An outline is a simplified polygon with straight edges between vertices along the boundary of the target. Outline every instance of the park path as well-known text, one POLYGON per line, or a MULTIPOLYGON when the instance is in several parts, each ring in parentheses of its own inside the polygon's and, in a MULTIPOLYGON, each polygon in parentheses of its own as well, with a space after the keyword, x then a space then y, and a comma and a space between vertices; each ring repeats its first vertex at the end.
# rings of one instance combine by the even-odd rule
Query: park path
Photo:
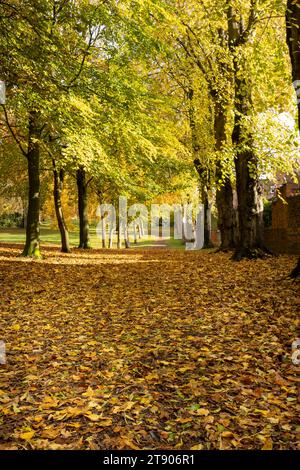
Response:
MULTIPOLYGON (((155 239, 147 241, 146 243, 141 246, 146 249, 151 248, 169 248, 168 244, 168 240, 169 239, 160 237, 160 238, 155 239)), ((133 244, 132 246, 134 247, 137 246, 133 244)))

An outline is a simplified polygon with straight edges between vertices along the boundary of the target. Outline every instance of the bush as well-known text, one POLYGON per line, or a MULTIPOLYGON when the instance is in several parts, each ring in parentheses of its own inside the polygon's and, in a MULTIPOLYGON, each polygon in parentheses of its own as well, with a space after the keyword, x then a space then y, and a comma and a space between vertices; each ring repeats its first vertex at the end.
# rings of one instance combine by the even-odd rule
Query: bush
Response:
POLYGON ((23 215, 17 212, 13 213, 7 213, 0 215, 0 227, 5 228, 19 228, 23 227, 23 215))
POLYGON ((272 202, 270 201, 265 201, 264 204, 264 214, 263 212, 264 225, 267 229, 268 228, 272 226, 272 202))

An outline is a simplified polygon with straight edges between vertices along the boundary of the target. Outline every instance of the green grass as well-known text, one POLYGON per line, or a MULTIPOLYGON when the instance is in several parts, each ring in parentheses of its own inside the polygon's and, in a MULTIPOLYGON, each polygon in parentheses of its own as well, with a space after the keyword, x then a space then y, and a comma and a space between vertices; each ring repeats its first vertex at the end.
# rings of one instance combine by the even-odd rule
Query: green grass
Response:
POLYGON ((182 240, 178 240, 173 238, 169 238, 171 239, 167 240, 167 244, 168 248, 172 248, 184 250, 185 248, 185 246, 182 240))
MULTIPOLYGON (((0 242, 15 243, 25 243, 25 230, 16 228, 0 228, 0 242)), ((47 228, 41 228, 40 232, 41 244, 47 244, 60 245, 60 234, 58 230, 47 228)), ((91 228, 91 243, 94 248, 100 248, 101 241, 97 238, 95 229, 91 228)), ((77 231, 69 233, 71 246, 77 246, 78 244, 79 235, 77 231)))
MULTIPOLYGON (((18 243, 23 244, 25 241, 25 230, 17 228, 0 228, 0 242, 9 243, 18 243)), ((51 229, 49 226, 42 226, 40 232, 41 244, 60 245, 60 234, 58 230, 51 229)), ((131 248, 150 248, 158 245, 155 241, 149 237, 146 238, 141 240, 140 239, 136 245, 131 241, 131 248)), ((97 236, 95 227, 90 227, 90 239, 92 248, 97 249, 102 248, 102 242, 97 236)), ((181 240, 175 240, 172 238, 168 240, 165 240, 165 244, 168 248, 177 249, 184 249, 184 246, 181 240)), ((70 246, 74 247, 78 246, 79 238, 79 232, 76 230, 69 233, 70 239, 70 246)))

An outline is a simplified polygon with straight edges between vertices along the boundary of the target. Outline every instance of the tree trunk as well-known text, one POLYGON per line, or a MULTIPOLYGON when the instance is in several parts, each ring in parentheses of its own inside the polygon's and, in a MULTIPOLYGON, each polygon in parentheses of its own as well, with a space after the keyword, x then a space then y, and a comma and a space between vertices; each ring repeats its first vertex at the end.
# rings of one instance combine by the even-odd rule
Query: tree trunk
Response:
POLYGON ((85 169, 81 168, 77 170, 77 177, 78 199, 78 208, 80 231, 80 237, 79 248, 86 249, 90 249, 89 229, 88 216, 88 200, 87 191, 86 174, 85 169))
MULTIPOLYGON (((300 4, 299 0, 288 0, 287 5, 286 19, 287 31, 287 41, 289 49, 292 66, 292 77, 296 92, 297 97, 298 113, 298 127, 300 132, 300 63, 300 4)), ((290 275, 292 278, 296 278, 300 276, 300 257, 297 265, 290 275)))
POLYGON ((121 230, 120 226, 120 223, 118 223, 117 232, 117 249, 121 249, 122 247, 121 237, 120 228, 121 230))
POLYGON ((202 167, 199 159, 195 159, 194 164, 199 176, 201 185, 201 201, 204 207, 204 242, 203 249, 213 248, 214 246, 211 240, 210 217, 210 202, 209 202, 207 182, 208 180, 207 174, 208 170, 202 167))
MULTIPOLYGON (((218 213, 218 227, 220 231, 221 237, 221 244, 219 250, 222 251, 229 251, 234 250, 238 242, 238 227, 236 210, 234 209, 233 198, 233 190, 232 185, 230 179, 226 177, 223 182, 221 186, 217 189, 216 196, 216 202, 218 213)), ((222 170, 217 168, 216 174, 222 174, 222 170)))
POLYGON ((248 150, 238 151, 235 160, 236 175, 237 183, 239 226, 239 242, 235 253, 234 258, 238 260, 244 257, 251 258, 255 258, 261 255, 264 250, 263 235, 263 209, 260 190, 257 176, 253 173, 257 165, 257 161, 253 151, 250 149, 248 150))
POLYGON ((143 222, 140 217, 138 221, 138 237, 140 241, 144 235, 144 231, 143 222))
POLYGON ((295 279, 300 276, 300 259, 299 257, 297 265, 294 269, 290 275, 291 278, 294 279, 295 279))
POLYGON ((105 249, 106 247, 106 226, 105 217, 101 209, 101 223, 102 241, 102 248, 105 249))
MULTIPOLYGON (((236 247, 237 239, 236 230, 237 232, 237 216, 233 201, 233 191, 232 184, 228 176, 223 177, 223 166, 220 159, 216 164, 216 184, 217 188, 216 197, 216 202, 218 213, 218 226, 221 236, 221 243, 220 250, 223 251, 232 250, 236 247)), ((217 97, 213 98, 214 106, 214 126, 215 148, 217 152, 221 152, 223 150, 226 139, 226 111, 219 101, 217 97)))
POLYGON ((200 148, 198 134, 197 129, 195 112, 194 103, 194 89, 190 87, 187 95, 189 102, 189 117, 191 133, 192 141, 192 146, 194 157, 194 162, 195 168, 199 176, 199 179, 201 191, 202 204, 204 205, 204 244, 203 249, 209 248, 213 248, 213 244, 211 240, 211 232, 208 227, 209 223, 208 216, 209 218, 209 207, 210 207, 208 194, 209 192, 209 185, 210 183, 208 175, 208 169, 203 166, 199 157, 200 152, 200 148))
POLYGON ((202 195, 201 197, 204 208, 204 242, 203 249, 207 249, 215 247, 214 246, 211 240, 211 215, 210 206, 207 189, 204 186, 201 191, 202 195))
POLYGON ((113 235, 111 231, 110 230, 109 245, 109 249, 112 249, 113 247, 113 235))
POLYGON ((61 239, 61 251, 64 253, 70 253, 69 238, 68 230, 66 225, 62 208, 62 203, 61 199, 63 187, 64 176, 64 172, 62 169, 59 171, 54 167, 53 173, 54 175, 54 190, 53 190, 55 210, 57 219, 58 226, 60 231, 61 239))
POLYGON ((245 257, 251 259, 262 255, 265 250, 263 239, 263 209, 261 193, 258 177, 258 160, 253 147, 252 136, 248 136, 244 140, 242 128, 242 116, 249 116, 250 106, 250 98, 247 85, 246 80, 239 78, 240 70, 236 65, 235 84, 235 111, 234 128, 232 136, 232 140, 236 150, 235 163, 238 204, 239 237, 238 244, 233 258, 239 260, 245 257))
POLYGON ((299 130, 300 128, 300 0, 288 0, 287 5, 286 21, 287 27, 287 41, 289 49, 292 66, 292 78, 293 82, 297 95, 298 114, 298 118, 299 130))
POLYGON ((138 224, 134 223, 133 226, 133 230, 134 244, 137 244, 138 243, 137 239, 138 229, 138 224))
POLYGON ((23 211, 22 224, 22 228, 26 230, 27 226, 27 219, 28 209, 27 207, 28 199, 27 197, 26 204, 23 203, 23 211))
POLYGON ((117 228, 118 227, 115 227, 113 223, 111 223, 109 229, 109 248, 111 249, 113 248, 113 244, 115 231, 117 228))
POLYGON ((22 255, 28 257, 41 258, 40 247, 39 219, 40 211, 40 148, 38 139, 40 138, 39 117, 38 113, 35 111, 29 112, 29 126, 28 149, 27 157, 28 167, 28 178, 29 182, 28 203, 27 220, 26 231, 26 243, 22 255))
POLYGON ((104 208, 102 206, 104 203, 103 196, 103 192, 99 189, 98 188, 97 193, 99 200, 100 216, 101 232, 102 248, 105 249, 106 247, 106 226, 107 228, 106 219, 106 212, 104 208))
POLYGON ((234 85, 234 126, 232 136, 232 141, 235 148, 235 159, 236 181, 238 204, 239 237, 238 244, 235 251, 234 259, 239 260, 243 258, 256 258, 263 255, 266 250, 263 241, 263 210, 261 194, 258 177, 258 160, 254 149, 252 131, 243 132, 243 119, 251 115, 252 108, 251 93, 251 85, 247 79, 246 74, 241 62, 242 58, 242 54, 237 54, 237 48, 245 44, 245 33, 242 19, 237 17, 231 5, 228 6, 228 18, 229 48, 233 57, 234 85))
POLYGON ((124 227, 124 236, 125 248, 128 249, 131 247, 129 236, 129 232, 128 225, 127 223, 124 227))

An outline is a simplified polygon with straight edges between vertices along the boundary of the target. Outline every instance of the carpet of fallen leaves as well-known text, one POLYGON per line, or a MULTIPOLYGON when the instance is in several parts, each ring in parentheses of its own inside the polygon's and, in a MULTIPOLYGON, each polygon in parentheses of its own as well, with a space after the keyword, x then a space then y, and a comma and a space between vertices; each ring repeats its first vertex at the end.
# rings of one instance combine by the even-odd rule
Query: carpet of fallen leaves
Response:
POLYGON ((118 251, 78 251, 66 256, 54 248, 45 248, 43 261, 33 261, 16 257, 21 247, 2 244, 0 248, 0 275, 1 295, 0 340, 6 341, 7 365, 0 367, 0 449, 293 449, 297 448, 297 410, 297 366, 291 362, 291 344, 297 337, 297 317, 299 313, 299 284, 283 278, 295 264, 295 257, 284 256, 267 260, 232 262, 229 255, 161 249, 118 251))

